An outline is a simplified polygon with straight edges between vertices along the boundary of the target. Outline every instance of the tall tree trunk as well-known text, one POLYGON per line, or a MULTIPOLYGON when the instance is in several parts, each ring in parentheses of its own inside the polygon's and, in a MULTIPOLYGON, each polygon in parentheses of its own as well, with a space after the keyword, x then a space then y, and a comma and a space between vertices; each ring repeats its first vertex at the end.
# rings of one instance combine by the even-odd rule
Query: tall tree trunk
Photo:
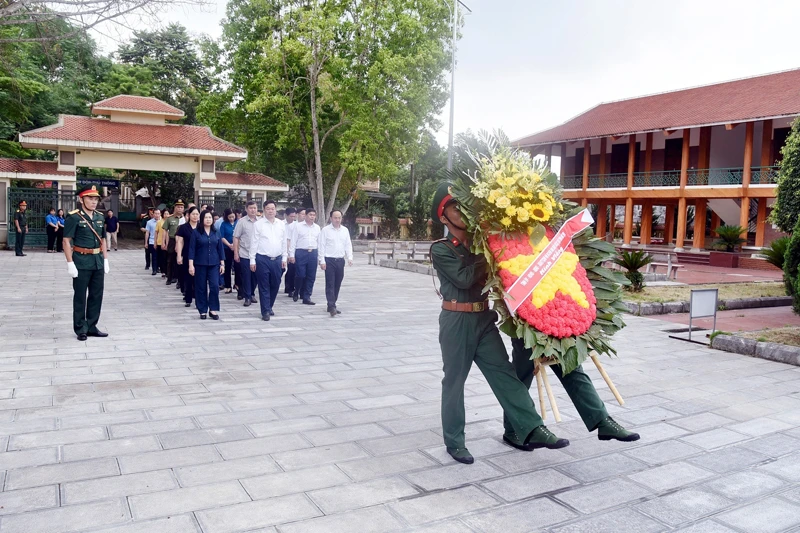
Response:
MULTIPOLYGON (((325 214, 325 218, 326 220, 330 213, 334 208, 339 186, 344 174, 348 168, 346 164, 342 164, 338 172, 330 192, 329 198, 325 214)), ((354 141, 350 147, 351 153, 357 146, 359 141, 354 141)), ((357 178, 356 187, 361 177, 363 172, 359 171, 357 178)))
POLYGON ((312 191, 312 201, 314 209, 319 211, 325 208, 321 155, 321 151, 319 129, 316 102, 316 89, 318 81, 319 65, 317 61, 317 44, 313 45, 313 59, 312 64, 309 68, 310 100, 310 109, 312 124, 312 133, 314 152, 314 176, 313 185, 316 189, 315 193, 312 191))

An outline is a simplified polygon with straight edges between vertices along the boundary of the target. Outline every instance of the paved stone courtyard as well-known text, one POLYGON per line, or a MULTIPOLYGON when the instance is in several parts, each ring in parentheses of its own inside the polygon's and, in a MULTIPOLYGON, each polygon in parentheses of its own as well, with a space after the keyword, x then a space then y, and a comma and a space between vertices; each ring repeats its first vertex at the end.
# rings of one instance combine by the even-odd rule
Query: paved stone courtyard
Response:
POLYGON ((71 286, 62 256, 35 252, 22 259, 0 252, 0 267, 5 275, 0 312, 0 525, 2 533, 89 531, 140 532, 462 532, 767 532, 800 531, 800 368, 719 352, 668 338, 669 323, 633 317, 615 342, 621 357, 605 365, 627 402, 619 408, 594 368, 587 367, 614 417, 643 434, 641 442, 604 443, 587 433, 556 379, 552 377, 564 422, 549 426, 573 444, 559 451, 518 452, 501 444, 501 409, 477 370, 467 382, 468 444, 477 461, 473 466, 454 464, 441 445, 439 407, 438 301, 427 276, 366 265, 362 257, 346 274, 338 319, 325 314, 323 276, 318 276, 315 308, 301 306, 280 295, 272 322, 260 322, 257 307, 244 308, 232 295, 224 295, 220 322, 200 321, 194 308, 184 309, 178 292, 144 270, 142 251, 113 252, 100 327, 112 335, 79 343, 71 332, 71 286))

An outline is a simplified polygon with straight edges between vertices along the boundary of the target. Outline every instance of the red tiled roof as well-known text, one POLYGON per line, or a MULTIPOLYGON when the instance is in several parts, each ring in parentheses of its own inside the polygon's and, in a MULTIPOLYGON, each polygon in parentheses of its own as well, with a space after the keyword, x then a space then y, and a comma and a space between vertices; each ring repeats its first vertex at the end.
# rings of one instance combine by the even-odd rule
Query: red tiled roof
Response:
POLYGON ((26 139, 40 139, 142 146, 176 148, 240 153, 244 158, 245 150, 212 135, 208 127, 181 125, 154 125, 113 122, 107 119, 68 115, 60 115, 58 124, 23 133, 19 136, 24 146, 26 139))
POLYGON ((616 136, 649 131, 715 124, 749 121, 772 117, 800 115, 800 69, 790 71, 760 76, 660 94, 601 104, 559 126, 514 141, 515 145, 526 146, 599 137, 616 136))
POLYGON ((34 174, 43 175, 57 176, 74 177, 76 173, 68 171, 57 171, 57 162, 53 161, 25 160, 5 158, 0 158, 0 173, 34 174))
POLYGON ((215 183, 229 185, 244 185, 278 187, 284 187, 288 188, 288 185, 273 178, 259 173, 224 171, 216 171, 216 180, 209 180, 205 183, 211 184, 215 183))
POLYGON ((149 97, 125 95, 118 95, 92 104, 92 114, 104 114, 97 111, 112 110, 122 110, 153 113, 183 117, 185 112, 154 97, 149 97))

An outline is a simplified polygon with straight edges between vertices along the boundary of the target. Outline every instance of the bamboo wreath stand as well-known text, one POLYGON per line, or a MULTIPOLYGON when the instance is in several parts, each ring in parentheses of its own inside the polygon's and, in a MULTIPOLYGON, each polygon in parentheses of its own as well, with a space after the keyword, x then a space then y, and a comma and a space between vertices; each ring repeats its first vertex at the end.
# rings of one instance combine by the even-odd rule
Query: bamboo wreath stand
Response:
MULTIPOLYGON (((548 378, 546 368, 559 363, 555 360, 549 360, 538 358, 534 361, 534 373, 536 377, 537 386, 542 419, 546 419, 546 410, 544 397, 545 390, 556 422, 561 422, 560 414, 548 378)), ((589 356, 595 365, 611 391, 620 405, 624 405, 624 401, 599 360, 596 353, 592 352, 589 356)))

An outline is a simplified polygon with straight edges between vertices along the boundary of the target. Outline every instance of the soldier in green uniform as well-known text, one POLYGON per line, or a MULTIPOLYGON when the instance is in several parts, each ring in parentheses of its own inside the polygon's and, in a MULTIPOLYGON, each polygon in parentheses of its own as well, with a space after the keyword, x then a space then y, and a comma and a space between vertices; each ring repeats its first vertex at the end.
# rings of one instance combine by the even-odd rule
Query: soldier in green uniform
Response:
MULTIPOLYGON (((555 373, 575 406, 585 425, 590 432, 598 429, 598 440, 616 440, 629 442, 639 440, 639 434, 627 430, 610 417, 591 380, 580 366, 566 375, 562 374, 560 366, 554 364, 549 368, 555 373)), ((523 339, 512 338, 512 362, 518 377, 526 387, 530 388, 534 374, 534 363, 531 359, 532 350, 525 347, 523 339)), ((507 416, 504 416, 505 435, 504 440, 508 441, 509 435, 513 434, 514 428, 507 416)))
MULTIPOLYGON (((153 216, 155 208, 149 206, 147 214, 143 215, 140 221, 140 230, 144 236, 147 231, 146 229, 147 223, 153 216)), ((146 259, 146 265, 145 270, 149 270, 151 266, 151 261, 150 252, 148 247, 148 243, 145 241, 144 247, 146 259)))
POLYGON ((185 206, 183 201, 179 199, 174 205, 172 216, 166 218, 161 228, 168 234, 166 278, 167 278, 166 285, 170 285, 178 280, 177 255, 176 248, 176 235, 178 228, 183 220, 183 215, 185 206))
POLYGON ((443 184, 435 193, 431 216, 446 225, 451 237, 434 242, 431 248, 431 258, 441 284, 442 309, 439 319, 440 330, 439 337, 443 361, 442 399, 441 410, 444 440, 448 453, 458 462, 470 464, 475 460, 465 446, 465 432, 464 384, 474 361, 484 375, 513 427, 513 442, 526 449, 545 448, 555 449, 570 445, 568 440, 558 438, 544 426, 526 387, 517 377, 495 323, 496 313, 490 310, 485 296, 482 292, 487 278, 487 265, 485 257, 470 253, 465 226, 456 202, 450 194, 448 184, 443 184))
POLYGON ((26 256, 23 250, 26 235, 28 232, 27 215, 26 217, 27 204, 25 200, 21 200, 18 205, 18 209, 14 215, 14 221, 16 233, 15 248, 16 257, 26 256))
POLYGON ((97 329, 102 304, 104 284, 104 275, 109 272, 109 264, 105 242, 104 216, 96 211, 100 196, 95 185, 87 186, 78 189, 77 195, 80 199, 81 207, 69 212, 65 222, 64 236, 63 240, 69 275, 73 278, 73 327, 79 341, 84 341, 89 336, 107 338, 108 334, 97 329))

